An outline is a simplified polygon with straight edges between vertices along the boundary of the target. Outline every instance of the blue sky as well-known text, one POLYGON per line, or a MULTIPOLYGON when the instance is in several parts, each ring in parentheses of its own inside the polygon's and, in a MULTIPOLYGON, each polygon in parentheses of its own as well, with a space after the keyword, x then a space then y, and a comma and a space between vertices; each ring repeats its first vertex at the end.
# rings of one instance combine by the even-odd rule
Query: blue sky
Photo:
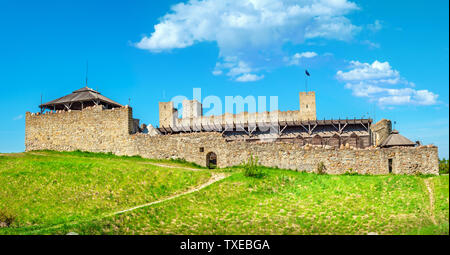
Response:
POLYGON ((146 123, 158 125, 158 101, 167 101, 177 95, 191 96, 193 87, 202 88, 202 96, 279 96, 279 110, 298 110, 298 92, 304 90, 304 68, 311 73, 310 86, 316 93, 318 119, 370 116, 375 119, 386 118, 396 121, 395 128, 410 139, 438 145, 440 156, 448 158, 449 152, 449 11, 448 1, 348 1, 344 0, 324 1, 295 0, 277 1, 220 1, 216 0, 196 1, 92 1, 40 1, 0 0, 0 106, 2 110, 0 132, 0 152, 24 151, 24 116, 26 111, 37 112, 41 93, 47 102, 84 86, 86 60, 89 60, 89 86, 125 105, 130 97, 135 117, 146 123))

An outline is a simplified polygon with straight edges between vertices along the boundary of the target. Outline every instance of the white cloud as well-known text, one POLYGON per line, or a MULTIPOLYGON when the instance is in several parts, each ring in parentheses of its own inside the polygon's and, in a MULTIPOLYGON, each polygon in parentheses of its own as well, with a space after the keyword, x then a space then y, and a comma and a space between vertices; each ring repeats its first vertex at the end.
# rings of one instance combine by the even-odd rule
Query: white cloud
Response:
POLYGON ((225 72, 222 70, 227 70, 226 75, 238 82, 250 82, 259 80, 265 77, 262 75, 258 75, 251 73, 259 70, 250 67, 248 63, 240 60, 236 57, 227 57, 223 59, 223 62, 217 62, 215 68, 212 73, 215 75, 221 75, 225 72))
POLYGON ((305 59, 317 57, 319 55, 315 52, 304 52, 302 53, 296 53, 291 57, 285 57, 285 61, 289 62, 288 63, 288 65, 299 65, 301 60, 301 59, 305 59))
POLYGON ((254 74, 246 73, 236 78, 236 81, 241 82, 248 82, 257 81, 265 77, 263 76, 265 75, 261 75, 259 76, 254 74))
POLYGON ((23 117, 22 113, 21 115, 16 116, 12 119, 15 120, 19 120, 23 118, 23 117))
POLYGON ((372 42, 373 41, 367 40, 363 40, 361 43, 365 45, 368 45, 370 49, 380 48, 380 44, 372 42))
POLYGON ((412 88, 415 84, 404 79, 397 70, 393 69, 388 62, 384 62, 374 61, 372 64, 368 63, 363 63, 356 61, 350 61, 350 70, 346 71, 338 71, 336 76, 338 80, 346 83, 345 87, 352 90, 353 95, 360 97, 366 97, 382 106, 410 104, 419 105, 432 105, 437 103, 438 95, 426 90, 416 90, 412 88))
MULTIPOLYGON (((283 46, 287 43, 294 45, 302 44, 306 40, 318 38, 341 40, 350 40, 361 28, 352 24, 345 15, 359 8, 356 4, 347 0, 281 0, 277 1, 267 0, 205 0, 201 1, 191 0, 186 3, 180 3, 173 6, 170 12, 163 16, 158 24, 154 25, 154 31, 148 36, 143 37, 140 42, 136 43, 136 47, 154 52, 169 51, 173 49, 188 47, 196 43, 205 42, 215 42, 219 48, 219 61, 223 69, 223 73, 228 75, 226 63, 237 67, 242 60, 253 72, 266 69, 270 66, 284 65, 283 58, 291 54, 286 54, 283 50, 283 46)), ((219 76, 217 64, 214 73, 219 76)), ((242 77, 237 75, 229 75, 235 78, 242 77)))
POLYGON ((226 75, 234 77, 242 74, 251 72, 253 70, 250 67, 247 63, 243 61, 237 61, 239 62, 230 61, 232 62, 227 62, 228 65, 224 65, 227 66, 229 68, 229 72, 226 75))
POLYGON ((347 81, 358 81, 367 80, 380 81, 387 80, 398 79, 400 76, 398 71, 392 69, 392 68, 388 62, 380 62, 376 60, 372 64, 366 63, 362 63, 358 61, 351 61, 350 64, 352 69, 348 72, 338 71, 337 75, 340 80, 347 81))
POLYGON ((314 18, 315 24, 306 28, 305 38, 308 39, 319 37, 330 39, 347 40, 351 39, 353 35, 361 30, 361 28, 352 24, 351 24, 350 20, 342 16, 338 17, 320 17, 314 18))
POLYGON ((212 74, 216 76, 221 75, 223 73, 222 70, 213 70, 212 74))
POLYGON ((301 53, 297 53, 293 56, 296 58, 311 58, 317 56, 317 53, 313 52, 305 52, 301 53))

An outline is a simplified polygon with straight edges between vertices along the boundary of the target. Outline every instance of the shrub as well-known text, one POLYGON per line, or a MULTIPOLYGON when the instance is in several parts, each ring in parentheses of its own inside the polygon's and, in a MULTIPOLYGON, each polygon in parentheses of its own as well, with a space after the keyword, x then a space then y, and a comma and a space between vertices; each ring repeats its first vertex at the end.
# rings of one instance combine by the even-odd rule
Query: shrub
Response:
POLYGON ((353 168, 349 168, 348 171, 345 172, 344 175, 359 175, 357 171, 356 172, 353 168))
POLYGON ((14 222, 15 218, 16 218, 14 214, 8 210, 0 208, 0 228, 4 227, 8 227, 14 222))
POLYGON ((263 169, 258 166, 258 159, 257 157, 253 157, 251 154, 247 162, 244 163, 242 167, 243 167, 244 171, 244 175, 250 177, 260 178, 264 175, 262 170, 263 169))
POLYGON ((448 174, 449 172, 449 160, 444 158, 440 160, 439 161, 439 173, 442 174, 448 174))
POLYGON ((317 165, 317 173, 320 174, 326 174, 326 168, 324 163, 323 162, 319 162, 317 165))

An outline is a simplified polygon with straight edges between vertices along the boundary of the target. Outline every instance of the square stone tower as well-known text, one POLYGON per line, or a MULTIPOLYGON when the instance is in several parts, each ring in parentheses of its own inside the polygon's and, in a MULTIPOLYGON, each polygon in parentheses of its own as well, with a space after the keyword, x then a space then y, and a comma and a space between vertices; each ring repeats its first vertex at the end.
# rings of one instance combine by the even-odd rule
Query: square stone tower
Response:
POLYGON ((192 118, 197 118, 202 116, 202 104, 198 101, 194 99, 195 100, 183 100, 182 105, 183 109, 182 116, 183 119, 192 118))
POLYGON ((372 137, 372 144, 376 146, 380 146, 383 141, 391 134, 392 130, 392 124, 391 120, 385 119, 381 119, 381 120, 371 126, 371 130, 373 134, 372 137))
POLYGON ((299 96, 300 110, 299 112, 300 116, 300 120, 316 120, 316 105, 315 94, 314 90, 309 92, 299 92, 299 96))
POLYGON ((173 102, 169 101, 171 102, 159 102, 159 126, 162 127, 171 127, 175 126, 176 118, 178 117, 178 113, 177 109, 174 108, 173 102))

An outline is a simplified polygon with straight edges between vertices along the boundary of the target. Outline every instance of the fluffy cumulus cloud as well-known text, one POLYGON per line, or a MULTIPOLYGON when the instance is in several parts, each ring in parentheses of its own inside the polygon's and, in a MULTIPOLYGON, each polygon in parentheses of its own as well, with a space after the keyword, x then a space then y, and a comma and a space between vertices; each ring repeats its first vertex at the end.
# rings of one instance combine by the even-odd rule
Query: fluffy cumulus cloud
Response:
POLYGON ((418 90, 414 89, 415 84, 406 80, 405 78, 401 77, 399 71, 393 69, 388 62, 384 62, 374 61, 372 64, 368 63, 363 63, 356 61, 351 61, 349 71, 337 71, 337 79, 345 83, 345 87, 352 90, 354 95, 360 97, 366 97, 373 101, 377 101, 380 106, 387 106, 408 104, 421 105, 432 105, 437 103, 438 95, 426 90, 418 90))
POLYGON ((169 51, 173 49, 185 48, 200 42, 215 42, 220 49, 219 62, 213 72, 214 75, 227 75, 236 80, 247 81, 255 81, 264 76, 255 74, 271 66, 285 64, 284 57, 292 55, 283 51, 283 44, 300 45, 306 40, 318 38, 341 40, 350 40, 361 28, 354 25, 345 15, 359 8, 356 4, 347 0, 230 0, 226 1, 220 0, 191 0, 186 3, 180 3, 173 6, 171 11, 162 17, 159 23, 154 26, 154 31, 137 43, 136 47, 154 52, 169 51))

